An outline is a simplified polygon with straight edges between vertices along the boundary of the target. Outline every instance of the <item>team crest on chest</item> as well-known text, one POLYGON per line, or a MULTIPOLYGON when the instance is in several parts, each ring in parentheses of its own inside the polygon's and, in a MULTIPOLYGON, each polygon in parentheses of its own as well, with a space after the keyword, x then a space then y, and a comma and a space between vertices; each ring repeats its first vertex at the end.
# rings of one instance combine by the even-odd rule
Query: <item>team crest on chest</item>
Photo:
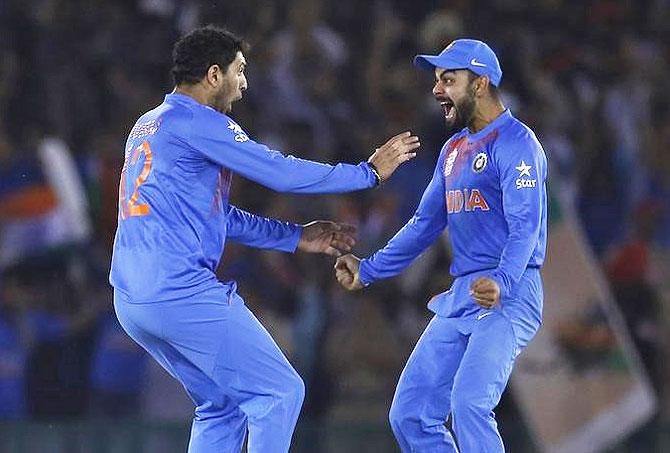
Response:
POLYGON ((488 158, 487 154, 485 152, 482 152, 478 153, 473 161, 472 169, 475 173, 479 173, 483 171, 485 168, 487 164, 488 158))

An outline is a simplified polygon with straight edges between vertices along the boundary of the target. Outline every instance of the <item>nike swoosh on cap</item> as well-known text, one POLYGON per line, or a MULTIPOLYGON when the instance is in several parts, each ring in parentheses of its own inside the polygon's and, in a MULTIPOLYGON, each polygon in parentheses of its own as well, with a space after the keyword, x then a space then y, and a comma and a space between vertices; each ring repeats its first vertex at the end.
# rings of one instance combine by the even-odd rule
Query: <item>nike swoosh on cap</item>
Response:
POLYGON ((475 61, 477 60, 473 58, 470 62, 470 64, 474 66, 484 67, 488 66, 486 64, 478 62, 479 61, 475 61))

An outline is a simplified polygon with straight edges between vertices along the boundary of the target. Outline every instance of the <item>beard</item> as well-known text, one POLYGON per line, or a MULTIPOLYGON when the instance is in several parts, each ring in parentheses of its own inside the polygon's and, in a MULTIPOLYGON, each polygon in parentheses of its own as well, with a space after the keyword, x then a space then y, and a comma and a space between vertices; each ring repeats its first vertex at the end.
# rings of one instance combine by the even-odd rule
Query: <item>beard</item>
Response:
POLYGON ((228 114, 232 109, 232 103, 231 98, 232 96, 229 89, 226 89, 226 87, 222 87, 212 98, 211 101, 210 106, 219 112, 224 114, 228 114))
POLYGON ((475 100, 474 91, 469 91, 467 95, 458 103, 454 102, 455 115, 452 120, 446 120, 447 127, 449 130, 454 132, 459 131, 470 125, 474 117, 475 105, 475 100))

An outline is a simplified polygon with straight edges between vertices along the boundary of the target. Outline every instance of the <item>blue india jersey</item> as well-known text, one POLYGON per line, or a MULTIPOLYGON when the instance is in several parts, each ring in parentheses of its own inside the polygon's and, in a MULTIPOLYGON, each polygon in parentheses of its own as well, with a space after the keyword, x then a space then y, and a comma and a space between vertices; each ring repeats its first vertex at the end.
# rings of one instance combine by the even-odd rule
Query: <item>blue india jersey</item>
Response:
POLYGON ((533 132, 506 110, 482 130, 473 134, 466 128, 453 136, 443 146, 432 178, 423 195, 415 214, 384 248, 360 263, 360 278, 363 284, 398 274, 435 241, 447 225, 453 256, 450 272, 456 277, 483 270, 490 270, 490 276, 499 283, 502 295, 506 295, 528 267, 541 267, 545 258, 547 230, 547 195, 546 191, 547 163, 545 153, 533 132))
POLYGON ((301 234, 301 226, 254 215, 230 204, 228 199, 232 175, 236 173, 276 191, 300 193, 334 193, 371 188, 377 183, 368 163, 328 165, 288 156, 253 141, 232 118, 198 102, 189 96, 174 93, 166 96, 163 103, 140 117, 128 136, 119 190, 118 226, 114 246, 110 277, 110 284, 134 302, 152 302, 188 297, 203 291, 217 289, 230 296, 236 287, 234 282, 220 283, 214 274, 228 238, 249 246, 293 252, 296 248, 301 234))

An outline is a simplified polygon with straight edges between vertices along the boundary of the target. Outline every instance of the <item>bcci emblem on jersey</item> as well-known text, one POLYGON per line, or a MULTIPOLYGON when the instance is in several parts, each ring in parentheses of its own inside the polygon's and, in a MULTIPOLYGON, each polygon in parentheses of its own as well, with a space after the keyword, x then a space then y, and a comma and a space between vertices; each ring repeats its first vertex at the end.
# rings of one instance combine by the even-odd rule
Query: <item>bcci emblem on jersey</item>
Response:
POLYGON ((479 173, 483 171, 487 164, 487 160, 488 158, 486 153, 482 152, 481 152, 476 155, 476 156, 473 162, 472 168, 475 173, 479 173))

